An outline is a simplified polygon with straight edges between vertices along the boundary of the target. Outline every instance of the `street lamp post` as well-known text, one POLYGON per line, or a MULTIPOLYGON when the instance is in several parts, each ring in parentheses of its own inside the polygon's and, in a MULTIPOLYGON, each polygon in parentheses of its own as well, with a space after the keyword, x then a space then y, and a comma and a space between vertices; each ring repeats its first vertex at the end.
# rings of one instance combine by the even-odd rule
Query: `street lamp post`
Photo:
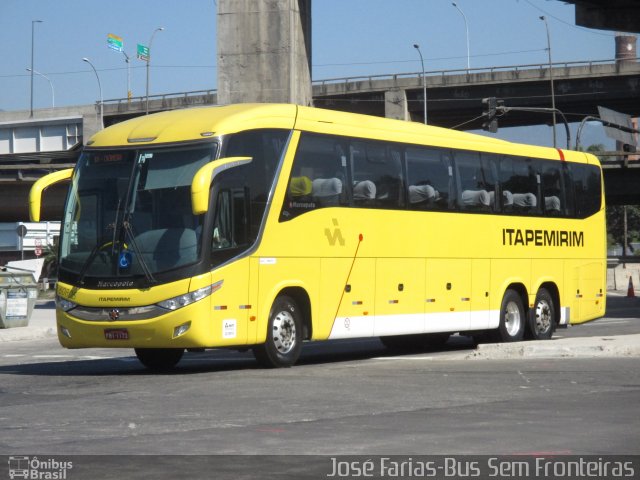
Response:
POLYGON ((156 33, 164 30, 164 27, 157 27, 153 32, 150 38, 148 49, 148 56, 146 68, 146 114, 150 113, 149 112, 149 79, 150 73, 151 53, 151 49, 153 40, 156 33))
POLYGON ((467 18, 462 9, 458 6, 456 2, 452 2, 452 5, 459 11, 463 18, 464 19, 466 35, 467 57, 467 73, 469 73, 470 69, 470 53, 469 32, 467 18))
POLYGON ((104 128, 103 115, 103 96, 102 91, 101 84, 97 71, 92 63, 88 58, 85 57, 81 59, 90 65, 94 72, 98 83, 100 99, 100 105, 99 109, 100 123, 101 128, 104 128))
POLYGON ((32 73, 40 76, 47 80, 49 83, 51 88, 52 98, 52 108, 55 108, 55 94, 53 84, 49 77, 37 71, 30 68, 25 69, 32 73))
POLYGON ((30 86, 30 118, 33 118, 33 105, 34 83, 34 71, 33 73, 34 65, 34 52, 35 24, 44 22, 41 20, 32 20, 31 39, 31 63, 30 86))
POLYGON ((127 65, 127 97, 128 101, 130 101, 132 96, 130 80, 130 58, 123 49, 122 52, 125 58, 125 61, 127 65))
POLYGON ((419 44, 413 44, 414 48, 418 51, 420 58, 422 69, 422 75, 423 97, 424 123, 425 125, 427 125, 427 94, 426 81, 426 77, 423 58, 420 48, 419 44))
POLYGON ((550 34, 547 20, 545 16, 538 17, 545 23, 546 32, 547 36, 547 49, 548 53, 549 73, 550 78, 551 98, 553 112, 552 117, 553 143, 554 147, 556 147, 556 122, 554 85, 552 67, 552 60, 551 47, 550 34))

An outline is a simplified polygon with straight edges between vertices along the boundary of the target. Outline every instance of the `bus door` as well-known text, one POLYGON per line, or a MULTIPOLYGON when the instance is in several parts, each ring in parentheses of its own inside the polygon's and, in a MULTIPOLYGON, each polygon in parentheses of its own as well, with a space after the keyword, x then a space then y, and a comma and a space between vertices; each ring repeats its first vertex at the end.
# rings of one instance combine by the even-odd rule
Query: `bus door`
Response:
POLYGON ((214 271, 214 281, 219 282, 220 293, 216 292, 212 295, 213 305, 214 331, 220 332, 222 344, 233 345, 243 345, 255 341, 255 324, 250 325, 254 331, 249 331, 248 320, 249 314, 255 315, 255 302, 250 301, 249 286, 253 284, 250 280, 250 270, 249 257, 226 263, 244 249, 248 243, 248 228, 245 221, 248 205, 246 189, 228 184, 222 188, 215 186, 213 190, 214 202, 213 227, 211 234, 211 253, 213 265, 223 264, 220 268, 214 271))
POLYGON ((434 332, 456 332, 470 329, 471 291, 471 259, 426 259, 426 296, 425 300, 426 306, 425 330, 427 333, 434 332))

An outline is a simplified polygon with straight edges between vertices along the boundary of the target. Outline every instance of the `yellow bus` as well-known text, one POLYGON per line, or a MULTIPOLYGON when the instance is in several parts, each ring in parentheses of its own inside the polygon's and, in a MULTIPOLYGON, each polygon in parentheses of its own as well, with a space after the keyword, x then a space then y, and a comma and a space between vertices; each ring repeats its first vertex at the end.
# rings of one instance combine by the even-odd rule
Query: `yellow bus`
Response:
POLYGON ((34 184, 29 198, 32 221, 39 218, 42 192, 53 183, 71 179, 60 238, 57 322, 59 341, 66 348, 104 347, 133 348, 143 365, 157 369, 174 367, 187 349, 223 348, 252 349, 260 363, 272 367, 289 367, 297 361, 304 341, 378 336, 387 346, 415 346, 446 339, 455 332, 506 342, 550 338, 557 327, 601 317, 605 310, 605 223, 602 173, 596 157, 583 153, 513 143, 421 124, 285 104, 246 104, 165 112, 129 120, 100 131, 88 141, 74 169, 53 173, 34 184))

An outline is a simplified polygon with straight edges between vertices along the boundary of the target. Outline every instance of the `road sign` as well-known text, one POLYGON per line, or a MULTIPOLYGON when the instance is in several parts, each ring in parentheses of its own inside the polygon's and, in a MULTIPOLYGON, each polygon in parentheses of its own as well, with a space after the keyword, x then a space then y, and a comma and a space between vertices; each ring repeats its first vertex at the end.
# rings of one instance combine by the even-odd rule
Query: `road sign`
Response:
POLYGON ((41 256, 42 254, 42 243, 41 239, 35 239, 35 250, 34 252, 37 257, 41 256))
POLYGON ((107 37, 108 48, 112 49, 116 51, 121 52, 123 51, 123 39, 120 37, 116 35, 112 34, 108 34, 107 37))
POLYGON ((604 129, 605 133, 608 137, 629 145, 636 145, 637 141, 634 137, 634 133, 631 133, 634 129, 631 116, 626 114, 602 107, 603 106, 598 106, 599 115, 601 119, 609 123, 617 125, 622 128, 612 127, 605 124, 604 129))
POLYGON ((137 58, 144 61, 149 61, 149 48, 146 46, 141 44, 137 44, 137 58))

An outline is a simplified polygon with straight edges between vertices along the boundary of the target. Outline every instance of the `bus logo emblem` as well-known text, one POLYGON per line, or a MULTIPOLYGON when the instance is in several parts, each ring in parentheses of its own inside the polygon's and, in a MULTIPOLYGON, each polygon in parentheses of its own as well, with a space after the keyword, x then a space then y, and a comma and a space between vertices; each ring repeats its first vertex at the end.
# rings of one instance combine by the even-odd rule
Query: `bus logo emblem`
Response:
POLYGON ((111 321, 115 321, 119 319, 120 315, 120 313, 119 309, 115 308, 114 308, 110 310, 108 314, 111 321))
POLYGON ((338 224, 338 220, 333 217, 332 222, 334 228, 332 232, 329 228, 325 228, 324 232, 329 242, 330 246, 335 246, 337 241, 341 246, 345 246, 345 241, 338 224))

